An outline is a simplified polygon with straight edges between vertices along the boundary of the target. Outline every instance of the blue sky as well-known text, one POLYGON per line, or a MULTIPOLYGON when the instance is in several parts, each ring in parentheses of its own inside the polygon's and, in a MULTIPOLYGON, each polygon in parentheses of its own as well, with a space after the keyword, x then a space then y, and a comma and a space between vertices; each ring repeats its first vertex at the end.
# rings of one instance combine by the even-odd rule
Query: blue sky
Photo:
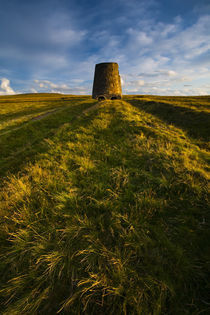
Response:
POLYGON ((210 94, 210 0, 102 0, 0 0, 0 95, 20 93, 43 92, 55 92, 73 94, 91 94, 95 63, 111 61, 118 62, 124 94, 183 95, 203 95, 210 94))

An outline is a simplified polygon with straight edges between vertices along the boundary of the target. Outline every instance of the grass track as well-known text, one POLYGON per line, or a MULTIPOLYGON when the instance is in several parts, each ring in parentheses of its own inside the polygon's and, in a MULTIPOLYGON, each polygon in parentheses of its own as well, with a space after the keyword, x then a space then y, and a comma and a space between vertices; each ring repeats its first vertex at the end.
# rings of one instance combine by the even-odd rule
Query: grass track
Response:
MULTIPOLYGON (((2 190, 0 202, 2 228, 0 238, 2 257, 0 265, 1 283, 2 314, 55 314, 59 311, 63 314, 205 314, 209 312, 207 291, 209 286, 208 251, 209 230, 208 193, 208 155, 205 137, 199 136, 200 128, 196 132, 196 141, 203 146, 196 145, 195 139, 188 130, 178 127, 145 109, 145 101, 137 103, 136 98, 127 97, 125 101, 102 101, 100 107, 68 122, 60 121, 45 142, 46 146, 33 163, 26 163, 19 174, 8 177, 2 190)), ((172 111, 171 118, 176 114, 172 111)))

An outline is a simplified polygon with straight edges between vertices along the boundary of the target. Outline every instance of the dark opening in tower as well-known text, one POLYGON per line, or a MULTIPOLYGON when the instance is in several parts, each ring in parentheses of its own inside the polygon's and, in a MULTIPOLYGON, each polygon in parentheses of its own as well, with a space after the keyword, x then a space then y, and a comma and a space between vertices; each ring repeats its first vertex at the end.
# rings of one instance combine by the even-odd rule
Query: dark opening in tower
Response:
POLYGON ((107 99, 103 96, 98 96, 98 100, 101 101, 107 99))

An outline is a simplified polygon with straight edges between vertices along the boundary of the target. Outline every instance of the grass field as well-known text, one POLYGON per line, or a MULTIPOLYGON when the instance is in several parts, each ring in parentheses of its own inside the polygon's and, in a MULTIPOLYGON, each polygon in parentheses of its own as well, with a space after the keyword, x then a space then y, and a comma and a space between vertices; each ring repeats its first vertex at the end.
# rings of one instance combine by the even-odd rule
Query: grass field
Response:
POLYGON ((0 97, 0 148, 1 152, 0 161, 0 176, 6 175, 9 169, 10 172, 21 170, 22 166, 28 161, 32 162, 39 153, 44 151, 46 147, 44 139, 52 136, 61 125, 72 120, 86 108, 93 105, 94 102, 89 98, 83 97, 66 96, 57 94, 31 94, 27 95, 21 95, 0 97))
POLYGON ((209 113, 210 97, 170 97, 146 96, 126 96, 121 100, 96 102, 88 96, 67 96, 56 94, 38 94, 0 97, 0 174, 1 178, 0 209, 0 246, 1 250, 0 269, 0 313, 5 315, 40 314, 139 314, 143 315, 170 314, 210 314, 209 290, 209 206, 208 201, 209 157, 209 113))

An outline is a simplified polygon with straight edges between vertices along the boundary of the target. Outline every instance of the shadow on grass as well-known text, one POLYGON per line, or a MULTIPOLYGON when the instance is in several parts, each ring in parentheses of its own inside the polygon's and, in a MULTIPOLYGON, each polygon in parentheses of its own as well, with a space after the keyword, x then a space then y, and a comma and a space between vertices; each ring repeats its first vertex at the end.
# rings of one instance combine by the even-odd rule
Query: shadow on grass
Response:
MULTIPOLYGON (((134 121, 129 121, 113 105, 108 112, 108 103, 101 112, 92 111, 76 120, 72 117, 71 122, 59 130, 52 145, 50 154, 39 167, 52 156, 52 160, 47 173, 36 173, 28 171, 29 178, 21 181, 32 190, 16 201, 16 193, 21 186, 16 182, 13 198, 8 192, 8 199, 16 215, 15 219, 9 219, 0 243, 7 242, 4 247, 0 281, 10 283, 17 279, 17 275, 24 272, 24 281, 9 287, 11 291, 5 291, 14 310, 20 314, 20 309, 27 297, 27 313, 34 314, 34 304, 37 303, 37 314, 56 314, 64 303, 68 306, 60 314, 138 314, 153 314, 157 304, 162 314, 197 314, 203 312, 201 298, 206 302, 207 273, 204 261, 207 245, 205 200, 186 179, 186 171, 183 167, 177 172, 173 169, 175 160, 152 150, 152 145, 156 144, 155 134, 151 134, 151 146, 147 147, 147 137, 137 146, 130 141, 129 134, 133 139, 139 128, 134 121), (10 223, 15 222, 16 226, 12 232, 17 237, 8 243, 10 223), (41 296, 50 287, 49 295, 42 304, 41 296), (88 285, 83 286, 77 283, 81 280, 88 285), (34 268, 34 261, 39 262, 39 267, 34 268), (137 296, 141 292, 139 300, 131 299, 137 296), (19 215, 22 221, 14 221, 19 215), (71 306, 65 303, 71 298, 71 306), (31 287, 39 290, 34 294, 31 287), (83 301, 87 301, 85 312, 83 301), (164 170, 165 179, 161 179, 164 170), (112 290, 112 296, 106 293, 112 290), (51 273, 48 266, 52 266, 51 273)), ((147 127, 142 131, 147 132, 147 127)))
POLYGON ((136 107, 148 113, 152 114, 156 116, 162 120, 177 127, 182 129, 187 132, 188 136, 192 137, 197 141, 202 143, 197 143, 197 144, 205 147, 205 142, 207 142, 209 138, 209 133, 210 117, 209 113, 202 111, 196 111, 189 108, 176 106, 172 104, 168 103, 164 103, 152 101, 148 101, 136 99, 131 100, 127 100, 127 102, 136 107))

